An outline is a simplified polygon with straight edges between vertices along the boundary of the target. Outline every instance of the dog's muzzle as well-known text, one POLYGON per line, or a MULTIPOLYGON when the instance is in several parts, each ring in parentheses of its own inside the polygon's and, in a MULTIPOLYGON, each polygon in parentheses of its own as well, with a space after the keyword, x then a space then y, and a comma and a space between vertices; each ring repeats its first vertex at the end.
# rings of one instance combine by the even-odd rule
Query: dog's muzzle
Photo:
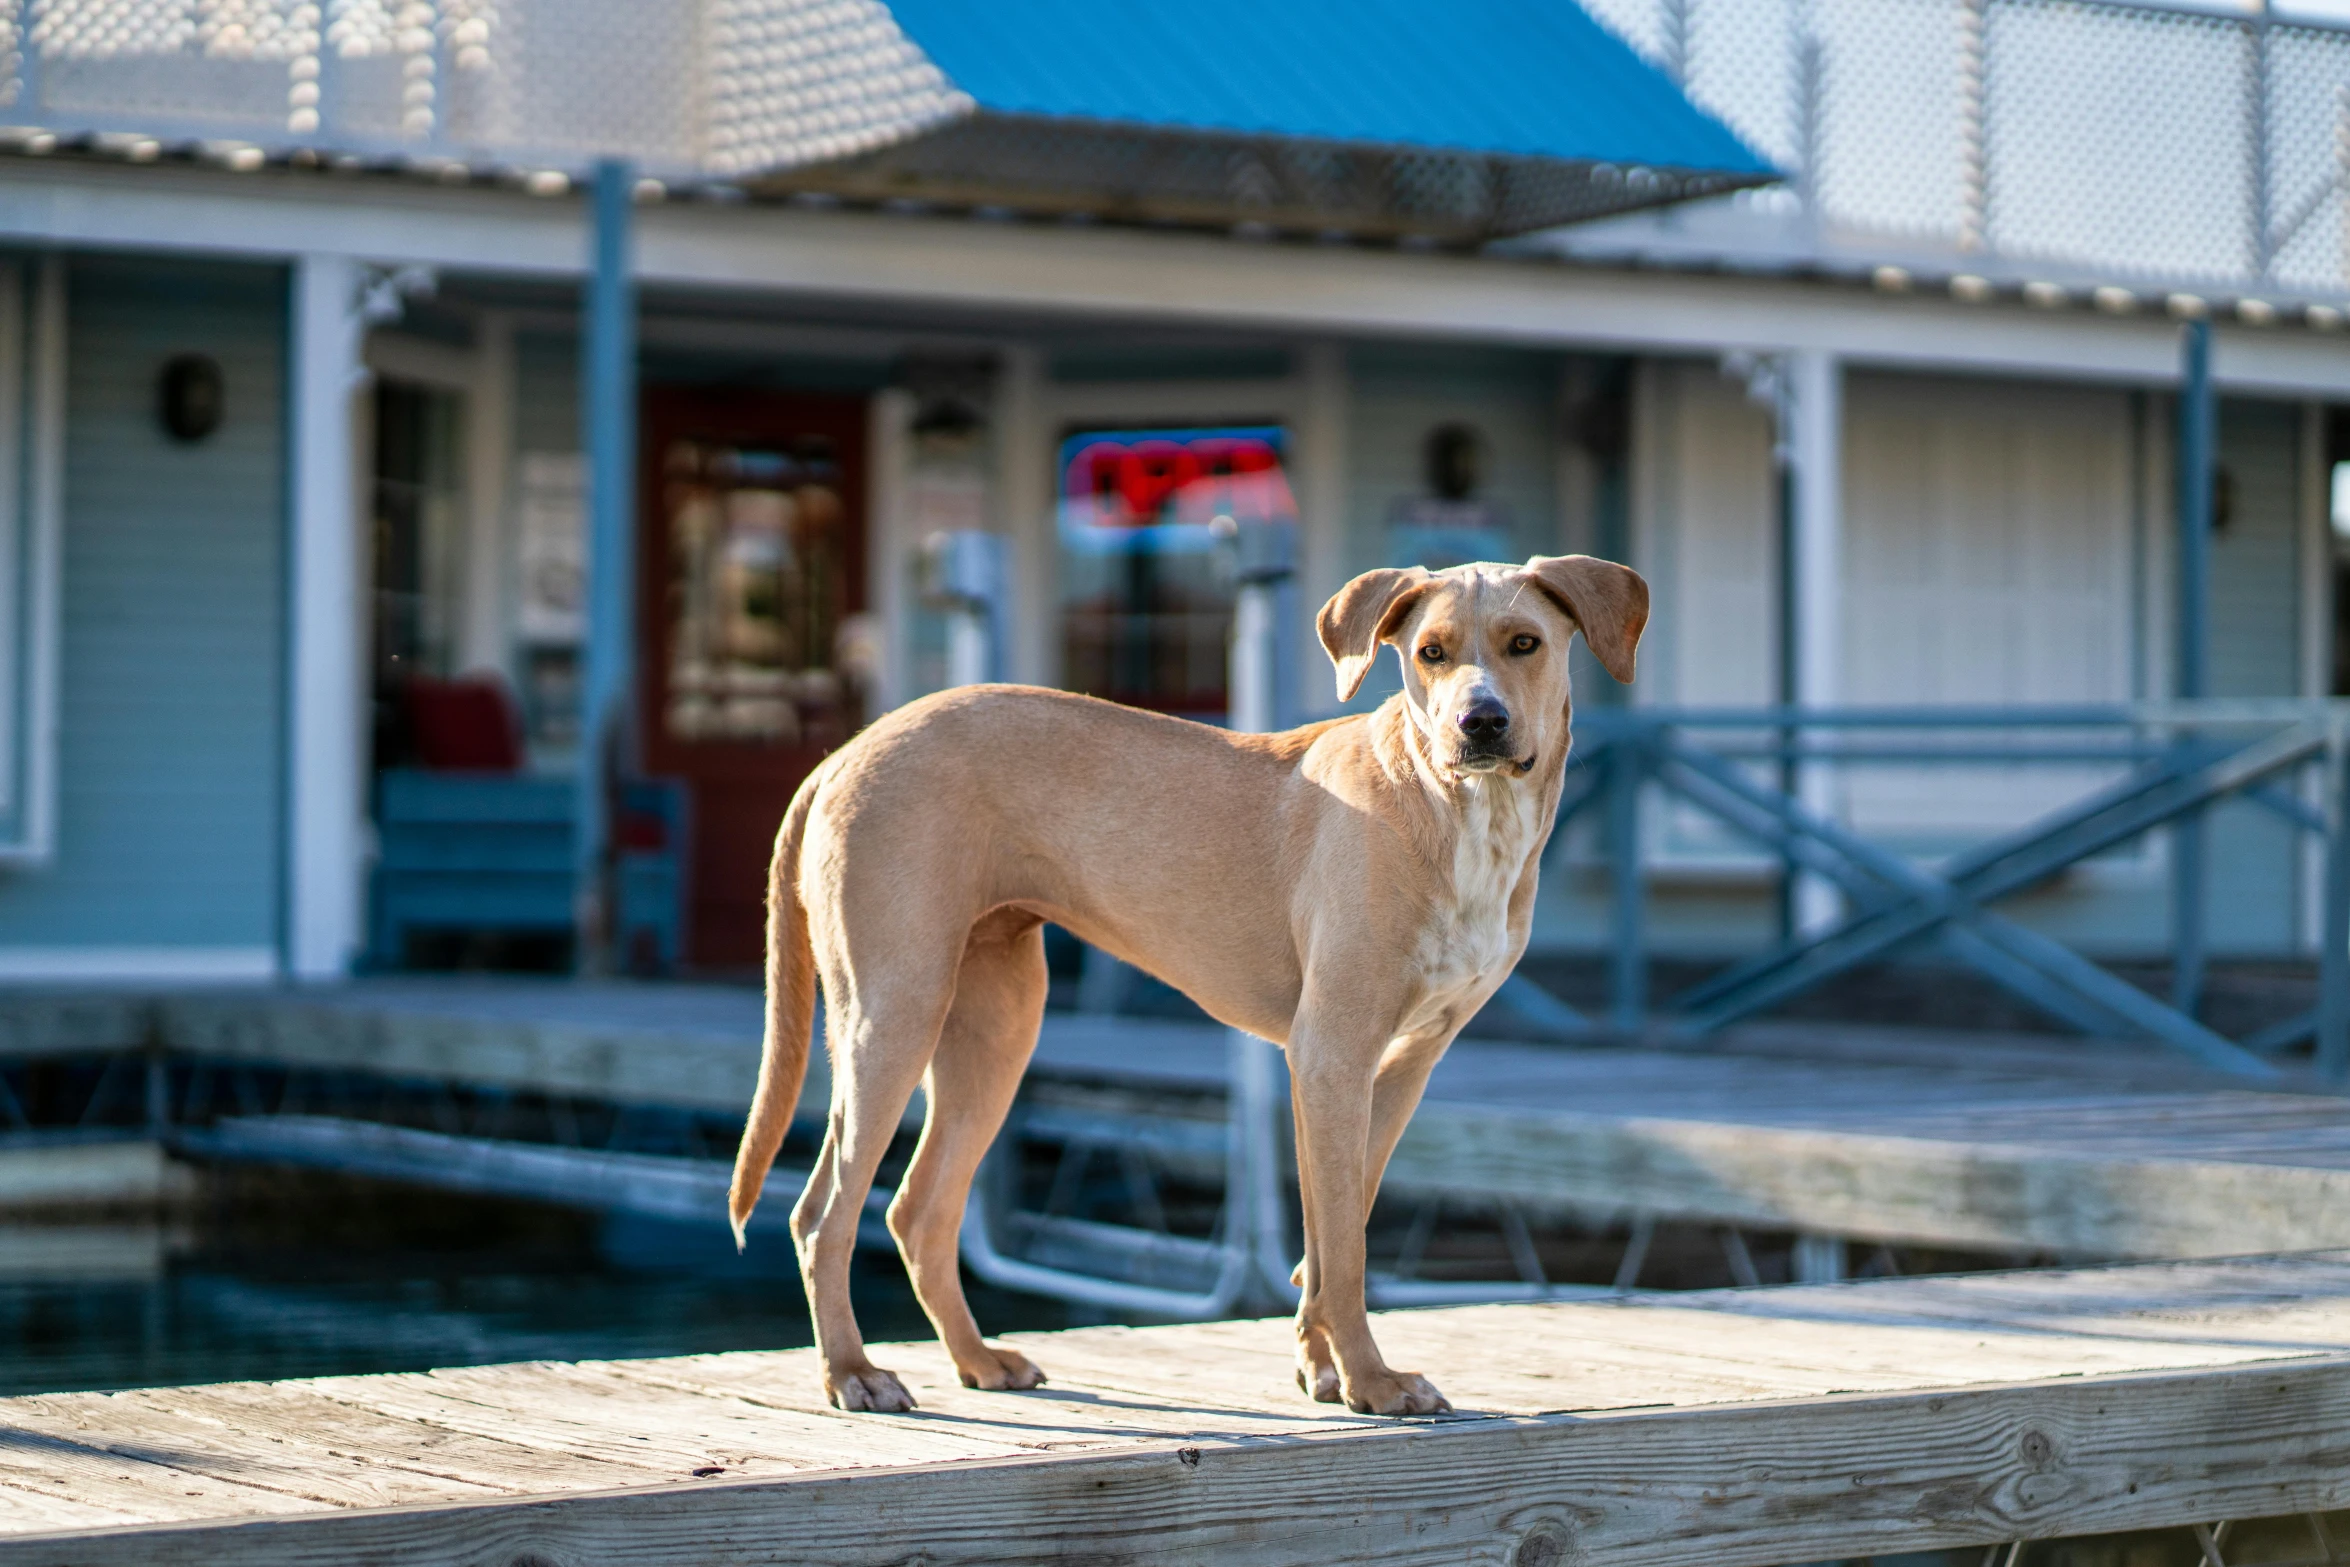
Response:
POLYGON ((1464 751, 1452 764, 1457 771, 1476 773, 1507 773, 1521 776, 1531 772, 1539 757, 1533 754, 1520 758, 1504 753, 1479 752, 1475 753, 1464 751))
POLYGON ((1532 757, 1520 760, 1508 710, 1500 702, 1483 696, 1466 708, 1454 721, 1459 735, 1455 766, 1466 771, 1491 771, 1512 770, 1522 773, 1532 770, 1532 757))

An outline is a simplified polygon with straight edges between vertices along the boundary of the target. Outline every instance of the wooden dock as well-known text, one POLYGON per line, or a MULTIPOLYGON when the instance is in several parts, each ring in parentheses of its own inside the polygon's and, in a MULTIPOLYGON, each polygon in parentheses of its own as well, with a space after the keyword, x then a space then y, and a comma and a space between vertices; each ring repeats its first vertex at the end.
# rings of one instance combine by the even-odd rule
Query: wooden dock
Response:
MULTIPOLYGON (((2265 1092, 2203 1074, 2148 1045, 1787 1024, 1733 1030, 1699 1048, 1566 1047, 1464 1039, 1441 1065, 1389 1172, 1390 1190, 1630 1217, 1734 1225, 1885 1242, 2093 1260, 2178 1258, 2350 1244, 2350 1101, 2299 1081, 2265 1092)), ((458 978, 378 980, 319 990, 0 998, 0 1055, 141 1047, 209 1060, 307 1066, 738 1115, 755 1081, 761 1006, 754 990, 724 987, 458 978)), ((1213 1122, 1227 1075, 1224 1031, 1202 1025, 1049 1013, 1032 1073, 1028 1109, 1213 1122)), ((802 1099, 803 1116, 820 1118, 829 1088, 818 1051, 802 1099)), ((1203 1175, 1220 1171, 1220 1131, 1198 1125, 1203 1175)))
MULTIPOLYGON (((1874 1241, 2096 1259, 2161 1259, 2350 1245, 2350 1098, 2309 1091, 2257 1091, 2183 1065, 2148 1045, 1772 1024, 1730 1032, 1698 1048, 1565 1047, 1463 1039, 1440 1064, 1388 1171, 1387 1190, 1849 1237, 1874 1241)), ((1223 1036, 1214 1029, 1049 1016, 1033 1071, 1032 1097, 1143 1111, 1166 1088, 1212 1092, 1224 1082, 1223 1036)))
POLYGON ((0 1564, 584 1564, 1173 1562, 1758 1566, 2340 1508, 2350 1501, 2350 1253, 1386 1313, 1377 1328, 1392 1358, 1435 1374, 1461 1412, 1435 1421, 1384 1422, 1301 1400, 1280 1320, 1018 1336, 1054 1380, 1025 1396, 961 1390, 935 1344, 882 1347, 923 1403, 913 1416, 843 1415, 825 1408, 805 1350, 0 1399, 0 1564))

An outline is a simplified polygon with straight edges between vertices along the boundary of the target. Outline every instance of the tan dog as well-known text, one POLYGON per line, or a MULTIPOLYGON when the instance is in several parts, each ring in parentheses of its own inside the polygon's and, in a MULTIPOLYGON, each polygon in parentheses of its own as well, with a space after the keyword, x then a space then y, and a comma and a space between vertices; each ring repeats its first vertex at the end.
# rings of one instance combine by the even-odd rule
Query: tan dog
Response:
POLYGON ((896 1377, 869 1362, 849 1300, 849 1265, 869 1184, 917 1084, 929 1094, 925 1128, 887 1216, 916 1292, 966 1386, 1021 1390, 1045 1380, 1026 1357, 984 1342, 960 1288, 958 1236, 970 1180, 1006 1114, 1037 1038, 1048 985, 1041 928, 1049 920, 1179 988, 1220 1021, 1287 1047, 1305 1233, 1296 1351, 1301 1388, 1364 1413, 1427 1414, 1449 1407, 1423 1376, 1388 1368, 1369 1331, 1364 1292, 1366 1218, 1386 1165, 1437 1059, 1521 956, 1570 742, 1569 640, 1577 627, 1614 677, 1629 681, 1647 610, 1647 585, 1626 567, 1572 555, 1506 565, 1370 571, 1332 597, 1317 619, 1342 700, 1354 695, 1383 643, 1400 648, 1405 689, 1373 712, 1266 736, 1232 732, 1049 690, 989 685, 952 690, 893 711, 825 761, 797 791, 780 830, 771 879, 767 1025, 762 1070, 734 1172, 730 1209, 738 1240, 797 1103, 820 973, 835 1075, 827 1136, 792 1221, 829 1397, 842 1409, 905 1411, 914 1402, 896 1377))

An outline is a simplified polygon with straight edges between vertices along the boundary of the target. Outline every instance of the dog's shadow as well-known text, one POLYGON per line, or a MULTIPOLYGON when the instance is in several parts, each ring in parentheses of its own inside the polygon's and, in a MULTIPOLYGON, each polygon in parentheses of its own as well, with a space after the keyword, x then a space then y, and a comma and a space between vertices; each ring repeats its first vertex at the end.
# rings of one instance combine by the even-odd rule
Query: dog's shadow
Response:
MULTIPOLYGON (((1020 1400, 1086 1407, 1108 1413, 1131 1411, 1140 1416, 1196 1416, 1203 1424, 1180 1431, 1166 1431, 1155 1426, 1060 1424, 1050 1430, 1053 1437, 1132 1440, 1144 1436, 1212 1436, 1231 1441, 1282 1440, 1305 1434, 1297 1427, 1348 1428, 1370 1426, 1422 1426, 1494 1418, 1489 1412, 1459 1409, 1430 1416, 1386 1416, 1357 1414, 1335 1405, 1304 1405, 1296 1414, 1162 1399, 1050 1383, 1041 1388, 996 1395, 1020 1400)), ((920 1408, 894 1418, 964 1428, 1002 1431, 1003 1423, 986 1417, 920 1408)))

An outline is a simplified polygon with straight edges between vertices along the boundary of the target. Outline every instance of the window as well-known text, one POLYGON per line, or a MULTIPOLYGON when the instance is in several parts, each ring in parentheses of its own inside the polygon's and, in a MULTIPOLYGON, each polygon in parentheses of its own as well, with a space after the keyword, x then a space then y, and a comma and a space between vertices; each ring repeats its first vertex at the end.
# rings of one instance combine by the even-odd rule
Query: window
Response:
POLYGON ((1286 432, 1274 425, 1080 432, 1061 443, 1059 502, 1064 683, 1071 689, 1136 706, 1200 717, 1220 716, 1227 708, 1227 668, 1234 590, 1221 539, 1237 523, 1294 521, 1296 509, 1285 472, 1286 432))

